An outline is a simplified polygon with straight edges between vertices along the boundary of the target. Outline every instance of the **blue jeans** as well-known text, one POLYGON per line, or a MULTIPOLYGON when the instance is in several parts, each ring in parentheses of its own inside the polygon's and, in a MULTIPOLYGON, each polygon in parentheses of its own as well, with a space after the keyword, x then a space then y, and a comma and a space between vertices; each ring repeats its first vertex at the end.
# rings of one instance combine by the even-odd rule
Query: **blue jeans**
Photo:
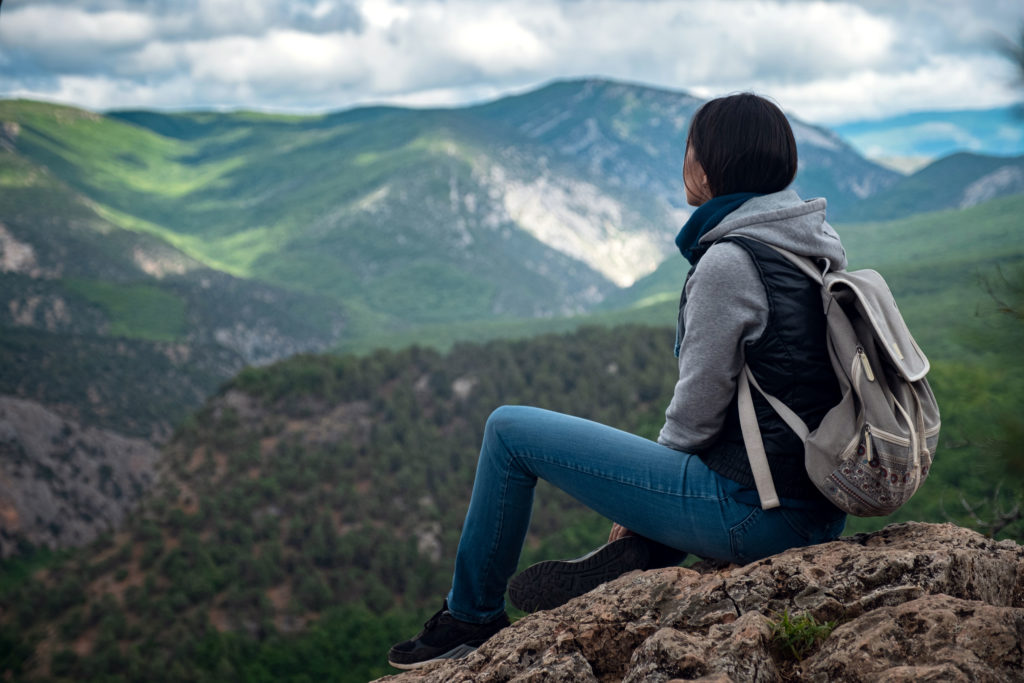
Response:
POLYGON ((515 572, 531 516, 534 489, 538 478, 544 479, 608 518, 641 535, 688 553, 744 564, 789 548, 833 540, 842 532, 846 516, 833 507, 781 507, 766 511, 756 504, 736 501, 740 485, 709 470, 697 456, 680 452, 635 435, 583 419, 532 407, 502 406, 492 413, 486 425, 474 486, 457 553, 452 587, 448 597, 448 609, 460 620, 477 623, 489 621, 502 613, 508 579, 515 572))

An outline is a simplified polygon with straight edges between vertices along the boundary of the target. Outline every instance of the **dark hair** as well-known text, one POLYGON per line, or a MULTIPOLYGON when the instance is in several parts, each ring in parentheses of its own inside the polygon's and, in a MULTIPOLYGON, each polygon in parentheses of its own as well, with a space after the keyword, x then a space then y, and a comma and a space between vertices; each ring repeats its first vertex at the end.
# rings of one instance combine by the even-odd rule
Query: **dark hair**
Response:
POLYGON ((694 115, 690 125, 687 142, 707 176, 711 195, 717 196, 739 192, 771 193, 782 190, 792 182, 797 170, 797 148, 792 130, 785 116, 778 106, 766 99, 750 93, 741 93, 711 100, 702 105, 694 115))

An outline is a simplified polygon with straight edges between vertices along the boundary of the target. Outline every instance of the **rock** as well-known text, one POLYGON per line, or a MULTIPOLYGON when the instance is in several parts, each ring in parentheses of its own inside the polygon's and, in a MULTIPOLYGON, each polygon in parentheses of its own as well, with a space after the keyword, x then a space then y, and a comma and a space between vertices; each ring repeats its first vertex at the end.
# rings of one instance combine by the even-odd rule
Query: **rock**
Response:
POLYGON ((529 615, 499 633, 468 657, 381 679, 394 682, 491 681, 774 681, 790 680, 909 681, 1018 681, 1024 679, 1024 548, 1011 541, 996 542, 973 531, 948 524, 906 523, 812 547, 793 549, 745 566, 700 572, 678 567, 626 574, 558 608, 529 615), (773 644, 773 623, 788 611, 789 615, 810 614, 817 622, 835 621, 839 626, 800 662, 773 644))
POLYGON ((56 415, 35 402, 0 396, 0 557, 8 557, 17 551, 21 542, 53 548, 77 546, 90 542, 101 533, 118 527, 126 514, 155 481, 158 451, 146 441, 125 437, 109 431, 92 428, 85 429, 56 415))
POLYGON ((882 607, 836 629, 814 657, 805 662, 803 670, 808 678, 822 680, 852 680, 856 681, 903 680, 908 681, 1007 680, 1024 678, 1021 644, 1024 640, 1024 609, 990 605, 980 601, 965 600, 946 595, 928 595, 893 607, 882 607))

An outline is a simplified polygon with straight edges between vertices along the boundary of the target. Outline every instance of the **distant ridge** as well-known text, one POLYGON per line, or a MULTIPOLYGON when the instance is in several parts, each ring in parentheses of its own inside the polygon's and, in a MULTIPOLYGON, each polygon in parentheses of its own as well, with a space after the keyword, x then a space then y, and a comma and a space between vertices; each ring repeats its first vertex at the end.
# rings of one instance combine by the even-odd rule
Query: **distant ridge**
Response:
POLYGON ((906 177, 899 180, 870 199, 852 208, 846 216, 848 220, 888 220, 941 209, 964 209, 998 198, 1024 192, 1024 155, 1013 157, 992 156, 961 152, 943 158, 906 177))

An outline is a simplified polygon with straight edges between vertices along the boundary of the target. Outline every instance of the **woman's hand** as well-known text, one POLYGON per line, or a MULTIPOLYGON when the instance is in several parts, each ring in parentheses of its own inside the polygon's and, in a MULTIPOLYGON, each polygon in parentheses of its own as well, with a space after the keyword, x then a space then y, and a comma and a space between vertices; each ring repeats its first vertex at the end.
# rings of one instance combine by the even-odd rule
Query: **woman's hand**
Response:
POLYGON ((611 542, 630 536, 636 536, 636 533, 617 523, 613 523, 607 542, 611 542))

